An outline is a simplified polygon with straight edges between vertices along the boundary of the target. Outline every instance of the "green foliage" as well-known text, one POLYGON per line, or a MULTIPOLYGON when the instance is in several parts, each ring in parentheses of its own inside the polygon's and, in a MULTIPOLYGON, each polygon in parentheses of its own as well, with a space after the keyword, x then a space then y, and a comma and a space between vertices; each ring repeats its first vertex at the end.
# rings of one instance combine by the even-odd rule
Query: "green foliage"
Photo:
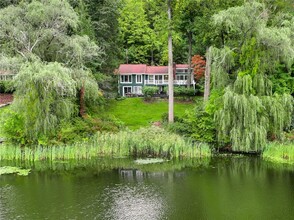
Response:
POLYGON ((15 144, 26 144, 27 139, 24 128, 24 119, 22 115, 14 111, 9 109, 5 109, 5 110, 1 115, 1 120, 0 133, 6 137, 9 141, 15 144))
POLYGON ((104 53, 100 55, 104 62, 101 65, 97 66, 98 70, 103 73, 112 74, 114 69, 121 63, 122 55, 125 51, 121 51, 122 46, 119 37, 119 29, 118 24, 119 10, 123 2, 124 1, 112 0, 82 0, 85 4, 86 8, 86 19, 91 21, 91 25, 93 29, 95 35, 95 39, 98 45, 103 48, 104 53))
POLYGON ((62 122, 60 131, 57 136, 58 139, 56 141, 59 143, 70 144, 74 144, 75 142, 88 141, 98 132, 96 131, 111 132, 118 132, 118 129, 122 127, 122 123, 113 117, 114 118, 102 118, 104 119, 88 117, 83 119, 78 117, 68 122, 62 122))
POLYGON ((0 176, 4 174, 16 174, 20 176, 28 176, 28 174, 29 174, 31 170, 29 169, 23 169, 18 167, 14 167, 7 166, 3 167, 0 167, 0 176))
POLYGON ((120 12, 120 16, 118 20, 120 29, 120 37, 125 48, 127 54, 127 58, 128 62, 133 63, 148 63, 146 58, 150 53, 152 46, 152 40, 155 39, 154 32, 149 26, 144 9, 144 3, 141 1, 125 0, 124 4, 120 12))
MULTIPOLYGON (((91 108, 91 107, 103 104, 104 100, 95 79, 88 68, 95 68, 101 64, 102 49, 93 41, 85 33, 91 29, 91 23, 86 14, 85 5, 80 1, 79 14, 76 13, 67 0, 42 0, 40 1, 34 0, 32 1, 22 1, 18 4, 0 9, 0 48, 2 53, 0 58, 0 67, 12 73, 18 73, 14 81, 16 90, 14 103, 12 109, 23 121, 24 140, 18 139, 23 144, 36 143, 43 144, 47 144, 54 140, 60 128, 60 124, 69 120, 77 113, 77 97, 80 98, 80 106, 91 108), (81 31, 81 23, 89 25, 81 31)), ((8 132, 11 138, 13 129, 8 132)), ((17 133, 18 127, 14 129, 17 133)), ((10 120, 17 120, 15 117, 10 120)))
POLYGON ((284 163, 293 164, 294 162, 294 144, 291 142, 282 143, 278 142, 273 142, 268 144, 263 152, 262 157, 266 160, 267 160, 280 163, 284 163))
POLYGON ((246 77, 239 77, 235 82, 235 90, 228 86, 223 97, 223 108, 217 111, 215 117, 218 130, 218 140, 221 142, 229 136, 231 140, 233 150, 254 151, 261 151, 266 144, 267 136, 269 134, 279 138, 284 128, 290 126, 293 109, 293 98, 290 96, 285 94, 280 96, 279 95, 271 96, 267 92, 255 95, 253 92, 252 77, 247 75, 246 77), (236 84, 239 84, 240 80, 244 86, 242 90, 238 90, 236 84))
POLYGON ((23 59, 17 56, 11 57, 6 54, 2 53, 0 53, 0 70, 3 71, 7 71, 8 74, 17 74, 23 62, 23 59))
POLYGON ((197 141, 211 144, 215 144, 216 142, 216 129, 214 119, 214 114, 209 112, 205 109, 203 105, 205 103, 197 102, 196 106, 195 108, 185 112, 185 115, 181 118, 177 120, 172 124, 168 125, 168 130, 193 139, 197 141))
MULTIPOLYGON (((184 86, 174 86, 174 96, 176 97, 185 96, 190 97, 195 96, 195 92, 196 93, 194 89, 192 88, 188 88, 184 86)), ((165 93, 168 93, 168 87, 165 87, 164 90, 165 93)))
MULTIPOLYGON (((11 109, 16 113, 10 120, 8 114, 7 121, 11 120, 18 125, 16 127, 11 124, 11 129, 19 129, 18 126, 24 126, 21 129, 24 133, 23 137, 25 137, 27 141, 32 143, 45 142, 55 135, 59 128, 59 124, 64 120, 69 120, 72 115, 76 112, 75 104, 76 84, 71 75, 70 70, 57 63, 50 63, 46 65, 39 62, 33 62, 24 66, 16 77, 14 82, 16 87, 15 98, 11 109), (18 120, 20 122, 14 122, 18 120)), ((13 134, 10 133, 10 138, 13 134)))
POLYGON ((196 94, 203 94, 204 92, 204 88, 205 78, 203 77, 201 78, 197 81, 195 88, 196 92, 196 94))
POLYGON ((181 86, 176 86, 178 87, 174 87, 174 96, 194 96, 195 94, 195 92, 193 88, 189 88, 181 86))
POLYGON ((203 106, 199 105, 201 106, 197 106, 193 112, 188 112, 185 118, 184 119, 184 123, 188 125, 190 127, 188 128, 191 138, 192 138, 198 141, 207 143, 214 144, 216 140, 216 129, 213 114, 208 113, 204 108, 203 110, 203 106))
POLYGON ((178 135, 169 133, 162 129, 157 127, 149 127, 134 131, 121 131, 117 133, 103 133, 99 132, 88 141, 67 145, 47 147, 38 145, 34 148, 25 147, 21 149, 17 146, 3 145, 0 149, 0 160, 24 160, 32 161, 47 160, 51 161, 56 160, 64 160, 75 159, 79 160, 84 159, 90 159, 99 156, 110 156, 114 157, 131 156, 138 156, 147 157, 151 156, 155 157, 172 158, 192 158, 209 157, 211 156, 211 152, 208 146, 204 144, 196 144, 178 135))
POLYGON ((6 80, 8 81, 0 81, 0 93, 13 93, 15 89, 14 88, 13 82, 10 80, 6 80))
POLYGON ((158 93, 159 89, 157 86, 144 86, 142 91, 145 98, 150 98, 154 96, 154 95, 158 93))
POLYGON ((104 104, 104 98, 100 90, 99 90, 97 82, 94 76, 88 71, 81 68, 77 69, 75 69, 71 70, 71 76, 75 82, 76 84, 76 88, 79 92, 82 87, 86 88, 85 89, 85 103, 88 108, 95 107, 99 106, 104 104))
POLYGON ((271 80, 273 87, 273 93, 283 94, 285 93, 289 94, 293 94, 294 92, 294 79, 292 75, 293 75, 294 71, 294 66, 292 67, 292 71, 290 72, 286 69, 285 65, 279 65, 274 72, 274 73, 269 76, 270 81, 271 80))
MULTIPOLYGON (((269 79, 274 79, 277 74, 276 70, 280 63, 284 64, 287 69, 291 66, 294 60, 294 45, 292 39, 292 34, 291 27, 286 25, 282 26, 272 26, 268 23, 270 14, 263 3, 251 2, 238 7, 232 7, 213 16, 215 27, 219 30, 221 35, 225 30, 224 42, 225 46, 220 49, 213 49, 212 80, 214 89, 224 90, 224 94, 222 100, 221 108, 215 111, 215 117, 218 140, 221 143, 227 143, 228 138, 231 142, 233 150, 244 151, 261 151, 267 142, 267 137, 276 138, 281 138, 282 130, 289 127, 293 110, 293 98, 283 92, 279 95, 272 92, 273 83, 269 79)), ((290 22, 291 18, 287 18, 285 23, 290 22)), ((280 82, 274 81, 276 87, 280 82)))

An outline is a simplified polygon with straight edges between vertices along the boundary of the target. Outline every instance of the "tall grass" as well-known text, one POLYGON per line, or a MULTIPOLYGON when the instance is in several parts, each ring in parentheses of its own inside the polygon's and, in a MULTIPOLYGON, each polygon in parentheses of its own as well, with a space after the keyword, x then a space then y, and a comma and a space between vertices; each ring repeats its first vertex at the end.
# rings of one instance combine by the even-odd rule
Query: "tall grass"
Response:
POLYGON ((268 144, 265 149, 262 156, 263 156, 264 159, 276 162, 284 163, 288 163, 293 164, 294 162, 294 143, 289 142, 285 143, 273 142, 268 144))
POLYGON ((121 131, 118 133, 97 133, 90 141, 77 143, 70 146, 66 145, 62 146, 47 146, 25 147, 21 148, 18 146, 4 145, 0 146, 0 160, 27 160, 31 161, 50 160, 66 160, 75 159, 79 160, 84 159, 89 159, 93 157, 102 156, 121 157, 125 156, 148 157, 182 158, 183 157, 188 158, 205 157, 209 157, 211 153, 208 145, 199 143, 194 143, 190 140, 185 139, 178 135, 170 133, 158 127, 151 127, 149 128, 143 128, 136 131, 121 131))

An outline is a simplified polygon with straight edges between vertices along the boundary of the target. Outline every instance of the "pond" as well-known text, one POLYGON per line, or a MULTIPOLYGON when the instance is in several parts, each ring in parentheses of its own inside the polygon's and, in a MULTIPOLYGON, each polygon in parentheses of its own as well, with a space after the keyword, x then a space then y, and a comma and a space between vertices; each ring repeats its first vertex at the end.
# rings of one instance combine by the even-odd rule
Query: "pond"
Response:
MULTIPOLYGON (((89 161, 58 163, 22 164, 23 167, 33 166, 32 172, 28 176, 6 175, 0 176, 0 219, 110 219, 224 219, 294 219, 294 176, 293 167, 277 166, 253 157, 222 157, 203 160, 169 161, 164 163, 139 165, 128 159, 97 159, 89 161)), ((6 163, 2 161, 0 165, 21 165, 14 162, 6 163)))

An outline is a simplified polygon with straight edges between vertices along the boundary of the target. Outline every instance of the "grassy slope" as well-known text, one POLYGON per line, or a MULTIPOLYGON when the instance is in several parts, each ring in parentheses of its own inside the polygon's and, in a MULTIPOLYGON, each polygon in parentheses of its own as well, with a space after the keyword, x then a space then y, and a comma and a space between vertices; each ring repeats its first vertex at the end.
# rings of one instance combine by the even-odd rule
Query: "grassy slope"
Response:
MULTIPOLYGON (((138 129, 139 127, 146 126, 155 121, 160 121, 163 114, 168 112, 168 104, 167 100, 157 100, 153 102, 146 102, 141 98, 128 98, 122 101, 118 101, 112 100, 106 108, 105 114, 113 115, 131 129, 138 129)), ((177 103, 176 101, 174 108, 175 112, 175 116, 182 116, 187 109, 192 109, 195 103, 177 103)))

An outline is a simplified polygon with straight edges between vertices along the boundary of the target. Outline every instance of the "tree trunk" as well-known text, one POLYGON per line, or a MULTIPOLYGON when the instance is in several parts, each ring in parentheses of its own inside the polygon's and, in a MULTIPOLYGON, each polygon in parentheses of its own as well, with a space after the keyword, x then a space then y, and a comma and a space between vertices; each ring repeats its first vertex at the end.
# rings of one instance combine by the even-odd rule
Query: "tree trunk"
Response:
POLYGON ((205 79, 204 96, 204 101, 207 101, 209 97, 210 93, 210 80, 211 64, 211 47, 209 47, 206 52, 206 62, 205 75, 205 79))
POLYGON ((189 46, 188 51, 188 63, 189 67, 188 69, 187 84, 188 88, 190 88, 192 80, 191 68, 191 64, 192 50, 192 32, 189 32, 188 35, 188 45, 189 43, 188 48, 189 46))
POLYGON ((168 116, 169 123, 173 123, 174 121, 174 94, 173 83, 174 79, 173 72, 173 58, 172 43, 172 39, 171 20, 171 0, 168 0, 168 20, 169 24, 168 31, 168 73, 169 77, 168 84, 169 91, 168 89, 169 101, 169 118, 168 116))
POLYGON ((80 101, 79 99, 80 103, 80 106, 79 113, 81 117, 85 117, 86 113, 85 102, 85 90, 84 81, 80 90, 80 101))

